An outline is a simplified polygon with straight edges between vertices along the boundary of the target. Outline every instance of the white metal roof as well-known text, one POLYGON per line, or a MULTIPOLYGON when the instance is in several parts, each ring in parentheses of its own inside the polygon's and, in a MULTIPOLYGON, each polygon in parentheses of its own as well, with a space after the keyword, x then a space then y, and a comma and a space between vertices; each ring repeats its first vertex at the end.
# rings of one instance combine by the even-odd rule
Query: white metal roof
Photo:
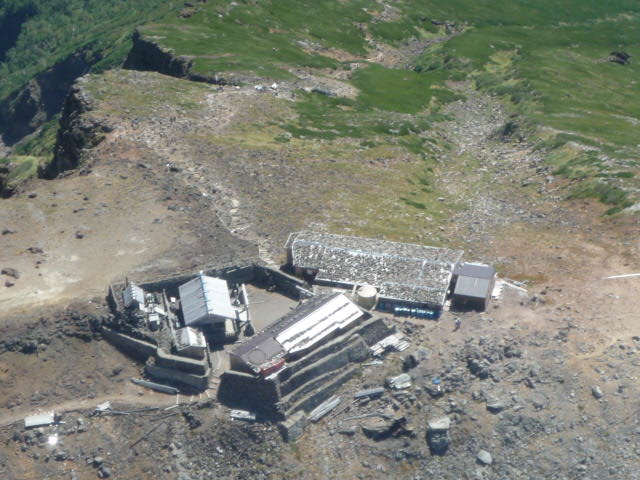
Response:
POLYGON ((291 353, 306 349, 338 329, 342 329, 362 316, 363 312, 345 296, 341 294, 332 298, 308 315, 280 333, 275 338, 282 346, 286 352, 291 353))
POLYGON ((55 412, 50 412, 29 416, 24 418, 25 428, 44 426, 52 424, 55 422, 55 412))
POLYGON ((133 283, 129 283, 123 292, 123 296, 124 304, 126 308, 130 307, 135 301, 140 305, 144 305, 144 292, 142 288, 137 285, 133 283))
POLYGON ((206 321, 213 317, 236 319, 236 312, 232 305, 226 280, 207 276, 201 274, 197 277, 179 287, 179 292, 184 320, 186 325, 196 325, 206 321))
POLYGON ((177 330, 179 346, 180 348, 193 347, 206 347, 206 341, 202 333, 190 327, 186 327, 177 330))

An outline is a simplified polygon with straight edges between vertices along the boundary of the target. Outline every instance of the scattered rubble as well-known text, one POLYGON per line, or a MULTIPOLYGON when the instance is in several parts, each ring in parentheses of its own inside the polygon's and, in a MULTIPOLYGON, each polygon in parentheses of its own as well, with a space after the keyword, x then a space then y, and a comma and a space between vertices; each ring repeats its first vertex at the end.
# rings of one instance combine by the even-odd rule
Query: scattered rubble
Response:
POLYGON ((406 373, 404 373, 395 377, 391 377, 387 378, 386 382, 385 382, 388 388, 396 390, 403 390, 411 387, 412 383, 412 379, 410 375, 406 373))

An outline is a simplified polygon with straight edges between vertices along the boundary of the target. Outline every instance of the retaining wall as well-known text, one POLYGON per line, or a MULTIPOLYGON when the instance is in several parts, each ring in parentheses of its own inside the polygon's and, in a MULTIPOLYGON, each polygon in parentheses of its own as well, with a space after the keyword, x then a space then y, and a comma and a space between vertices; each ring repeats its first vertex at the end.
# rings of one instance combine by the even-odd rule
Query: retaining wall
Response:
POLYGON ((145 360, 156 353, 157 346, 149 342, 131 337, 127 335, 120 333, 105 327, 103 327, 101 332, 104 338, 117 347, 123 350, 128 354, 144 361, 145 360))
POLYGON ((173 355, 159 348, 156 350, 156 364, 159 366, 175 369, 188 373, 199 375, 205 374, 208 369, 208 365, 206 360, 198 360, 187 357, 173 355))
POLYGON ((245 373, 233 371, 225 371, 220 378, 220 384, 218 390, 218 398, 220 402, 233 408, 245 409, 251 411, 257 412, 270 417, 277 416, 278 410, 277 405, 280 400, 280 395, 279 382, 272 380, 267 380, 245 373))
POLYGON ((209 383, 209 373, 208 369, 203 375, 190 374, 183 371, 156 365, 145 365, 145 371, 148 376, 156 381, 169 383, 175 385, 181 385, 199 390, 203 390, 207 388, 209 383))
POLYGON ((297 287, 305 288, 306 282, 298 278, 276 269, 260 265, 256 265, 255 279, 259 282, 265 284, 274 284, 280 292, 297 300, 300 296, 300 292, 297 287))
POLYGON ((308 413, 327 399, 337 391, 340 387, 359 373, 359 367, 353 366, 337 377, 333 375, 334 381, 326 383, 320 388, 311 393, 305 398, 294 405, 290 405, 287 411, 287 415, 290 415, 296 411, 303 410, 308 413))
POLYGON ((379 341, 395 332, 396 330, 395 326, 388 326, 384 320, 380 317, 375 317, 374 321, 368 323, 361 329, 359 333, 368 346, 372 346, 379 341))
POLYGON ((362 338, 358 336, 345 345, 343 349, 336 353, 329 355, 299 371, 285 382, 281 382, 281 394, 285 395, 293 391, 313 379, 322 375, 339 369, 350 363, 354 363, 362 361, 367 358, 369 354, 369 350, 362 338))

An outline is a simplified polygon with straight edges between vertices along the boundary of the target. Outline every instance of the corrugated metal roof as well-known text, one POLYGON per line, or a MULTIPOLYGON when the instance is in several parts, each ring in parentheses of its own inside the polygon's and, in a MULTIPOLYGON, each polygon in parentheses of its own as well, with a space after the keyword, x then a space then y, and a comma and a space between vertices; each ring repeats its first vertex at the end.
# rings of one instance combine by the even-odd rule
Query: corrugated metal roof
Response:
POLYGON ((276 339, 283 347, 287 353, 291 353, 309 348, 336 330, 342 329, 362 316, 363 312, 345 296, 341 294, 332 298, 314 311, 277 335, 276 339))
POLYGON ((24 418, 25 428, 29 428, 49 425, 55 423, 55 413, 53 412, 44 413, 30 416, 24 418))
POLYGON ((129 283, 129 284, 125 289, 123 293, 124 306, 127 308, 131 306, 135 301, 140 305, 144 305, 144 292, 142 288, 137 285, 133 283, 129 283))
POLYGON ((189 347, 206 347, 206 341, 202 332, 196 330, 190 327, 187 327, 176 330, 178 344, 178 348, 181 349, 189 347))
POLYGON ((199 276, 179 287, 179 291, 184 321, 187 326, 200 324, 214 317, 236 319, 236 312, 232 305, 226 280, 202 275, 199 276))
POLYGON ((362 311, 352 302, 342 294, 332 294, 326 296, 316 297, 303 304, 247 341, 236 346, 233 350, 233 354, 241 358, 248 364, 256 368, 280 358, 288 352, 293 352, 312 347, 316 343, 338 328, 343 328, 363 315, 362 311))
POLYGON ((454 295, 478 298, 486 298, 491 292, 491 279, 478 278, 463 276, 459 276, 455 286, 454 295))
POLYGON ((456 266, 454 270, 454 275, 461 275, 469 277, 479 278, 484 279, 492 279, 496 272, 495 269, 491 266, 485 264, 471 263, 461 263, 456 266))

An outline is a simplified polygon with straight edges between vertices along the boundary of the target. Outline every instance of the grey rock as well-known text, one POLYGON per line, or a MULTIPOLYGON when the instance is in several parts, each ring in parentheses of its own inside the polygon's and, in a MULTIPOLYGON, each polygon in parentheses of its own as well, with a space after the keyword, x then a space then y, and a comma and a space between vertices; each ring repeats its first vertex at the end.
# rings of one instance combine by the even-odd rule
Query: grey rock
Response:
POLYGON ((482 464, 486 465, 490 465, 494 462, 490 453, 484 450, 480 450, 477 455, 477 460, 482 464))
POLYGON ((112 473, 110 469, 102 465, 98 471, 98 474, 100 478, 107 478, 111 477, 112 473))
POLYGON ((8 267, 4 267, 0 272, 0 274, 4 275, 17 279, 20 277, 19 271, 17 269, 8 267))
POLYGON ((54 454, 54 460, 57 461, 63 461, 67 459, 68 457, 65 451, 59 451, 54 454))
POLYGON ((592 393, 593 397, 597 399, 601 399, 603 397, 603 393, 600 387, 596 385, 592 387, 592 393))
POLYGON ((506 403, 500 400, 489 400, 491 401, 487 401, 486 407, 488 411, 495 414, 499 413, 507 408, 507 407, 506 403))
POLYGON ((361 426, 364 435, 375 440, 381 440, 390 436, 405 433, 403 428, 406 424, 406 418, 401 416, 399 417, 386 417, 372 417, 365 420, 361 426))

